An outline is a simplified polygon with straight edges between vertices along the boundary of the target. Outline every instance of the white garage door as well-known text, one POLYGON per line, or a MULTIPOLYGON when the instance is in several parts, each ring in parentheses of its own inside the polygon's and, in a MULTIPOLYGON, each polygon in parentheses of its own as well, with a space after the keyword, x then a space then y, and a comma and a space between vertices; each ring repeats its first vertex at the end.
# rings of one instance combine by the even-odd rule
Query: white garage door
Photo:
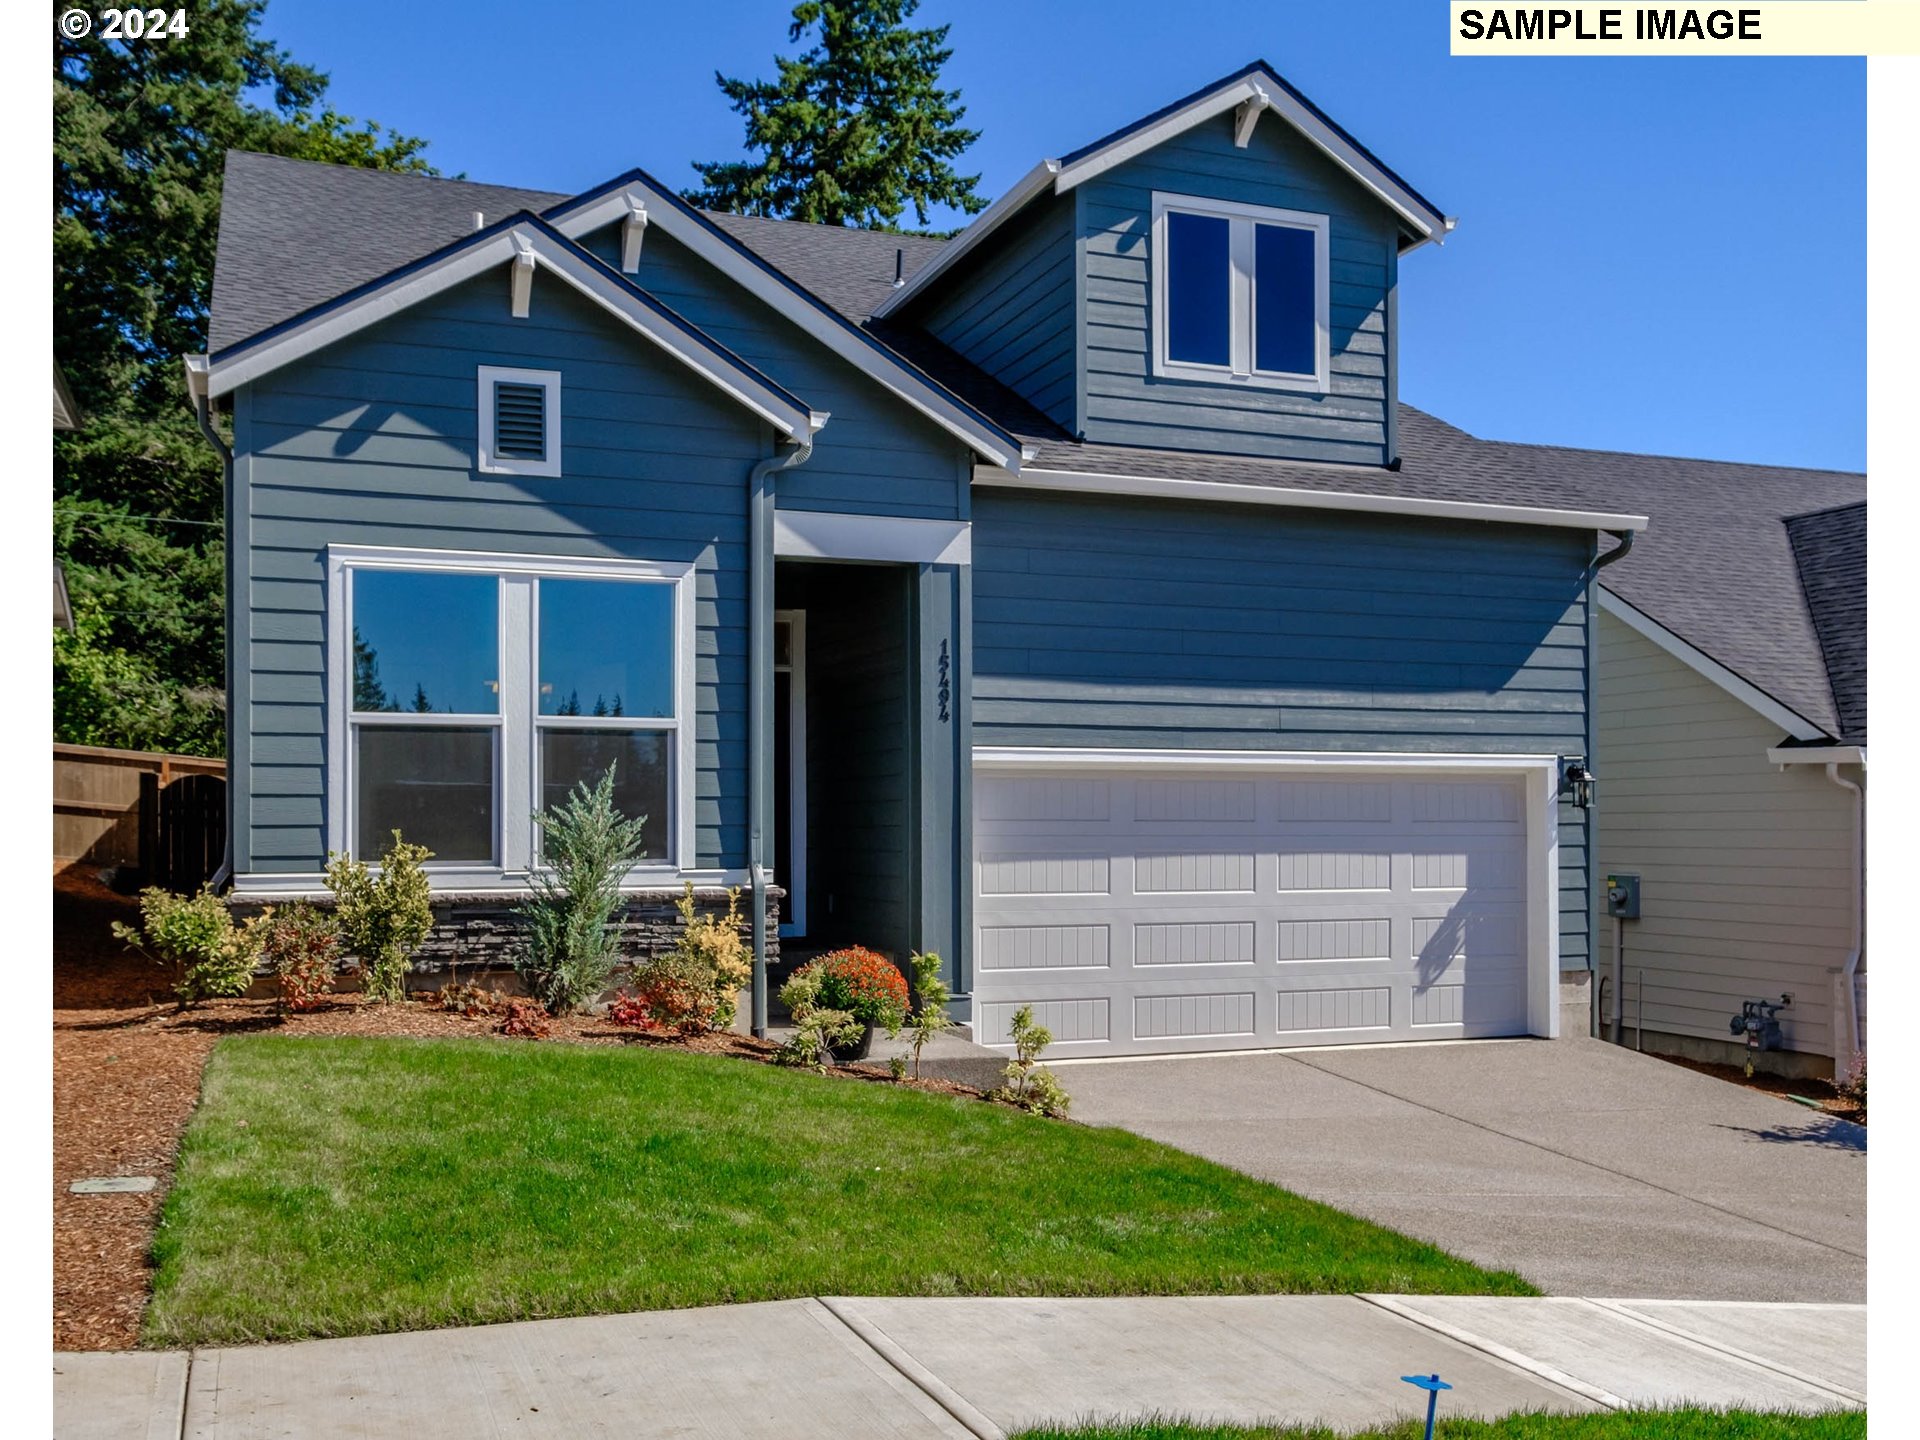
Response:
POLYGON ((1523 779, 1516 776, 1196 774, 1190 770, 1132 770, 980 772, 975 781, 975 1017, 981 1043, 1004 1045, 1012 1013, 1027 1003, 1055 1035, 1054 1056, 1167 1052, 1523 1034, 1528 1028, 1527 844, 1523 779))

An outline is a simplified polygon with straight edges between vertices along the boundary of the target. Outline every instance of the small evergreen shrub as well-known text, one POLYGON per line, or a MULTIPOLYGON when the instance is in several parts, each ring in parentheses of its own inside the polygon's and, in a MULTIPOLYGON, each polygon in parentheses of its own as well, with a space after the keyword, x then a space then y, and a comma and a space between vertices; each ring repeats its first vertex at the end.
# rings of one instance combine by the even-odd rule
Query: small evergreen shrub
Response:
POLYGON ((303 901, 281 909, 268 911, 263 918, 260 958, 273 972, 279 985, 281 1010, 298 1013, 314 1010, 326 1004, 334 984, 341 949, 339 931, 332 917, 303 901))
POLYGON ((741 934, 740 887, 728 889, 728 905, 724 916, 702 915, 696 911, 693 884, 687 881, 683 895, 675 904, 683 923, 675 951, 691 965, 704 968, 709 975, 714 1001, 713 1028, 730 1029, 736 1017, 738 991, 752 978, 752 958, 750 944, 741 934))
POLYGON ((936 953, 923 954, 916 952, 910 958, 916 1007, 904 1025, 909 1039, 913 1078, 920 1078, 921 1055, 925 1045, 940 1034, 952 1029, 955 1023, 947 1013, 946 1007, 951 997, 950 989, 940 977, 942 962, 936 953))
POLYGON ((793 1016, 795 1032, 775 1055, 776 1063, 825 1071, 832 1062, 834 1049, 852 1046, 862 1034, 862 1022, 846 1009, 833 1007, 823 1002, 825 975, 817 961, 801 968, 781 989, 778 996, 793 1016))
POLYGON ((375 876, 364 862, 330 852, 325 880, 336 899, 336 922, 345 947, 362 962, 365 994, 375 1003, 396 1003, 405 1000, 405 979, 412 955, 432 931, 430 888, 422 863, 433 855, 426 847, 407 843, 396 828, 389 848, 380 860, 380 873, 375 876))
POLYGON ((907 983, 897 968, 883 956, 864 947, 854 946, 821 956, 795 972, 795 981, 805 977, 815 988, 814 1004, 821 1008, 848 1012, 861 1024, 896 1034, 905 1022, 909 999, 907 983))
POLYGON ((690 1037, 716 1028, 717 1008, 712 971, 704 962, 674 950, 633 967, 628 987, 610 1005, 606 1017, 614 1024, 645 1030, 664 1030, 690 1037))
POLYGON ((175 991, 183 1007, 204 999, 240 996, 249 987, 263 936, 264 915, 237 927, 224 900, 207 885, 191 896, 176 895, 159 887, 147 887, 140 894, 141 928, 115 921, 111 932, 128 946, 176 972, 175 991))
POLYGON ((565 1014, 592 1004, 606 990, 619 959, 619 933, 614 920, 622 907, 621 885, 641 854, 644 817, 626 820, 614 805, 615 766, 610 765, 595 787, 580 782, 564 802, 534 814, 541 834, 541 865, 532 875, 533 896, 520 908, 528 926, 525 946, 514 961, 530 992, 541 999, 552 1013, 565 1014))
POLYGON ((1030 1005, 1020 1007, 1010 1021, 1010 1036, 1017 1052, 1004 1071, 1004 1084, 993 1094, 1032 1113, 1060 1117, 1067 1113, 1071 1098, 1051 1072, 1038 1066, 1038 1057, 1053 1040, 1050 1030, 1036 1022, 1030 1005))

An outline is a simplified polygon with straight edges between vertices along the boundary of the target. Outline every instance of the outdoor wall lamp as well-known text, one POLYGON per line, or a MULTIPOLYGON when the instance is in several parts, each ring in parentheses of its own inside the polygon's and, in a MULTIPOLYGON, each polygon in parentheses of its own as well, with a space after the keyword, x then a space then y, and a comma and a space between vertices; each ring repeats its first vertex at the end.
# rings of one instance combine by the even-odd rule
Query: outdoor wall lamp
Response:
POLYGON ((1564 764, 1562 772, 1560 794, 1571 799, 1576 809, 1585 810, 1590 808, 1594 797, 1595 777, 1586 766, 1584 757, 1568 757, 1564 764))

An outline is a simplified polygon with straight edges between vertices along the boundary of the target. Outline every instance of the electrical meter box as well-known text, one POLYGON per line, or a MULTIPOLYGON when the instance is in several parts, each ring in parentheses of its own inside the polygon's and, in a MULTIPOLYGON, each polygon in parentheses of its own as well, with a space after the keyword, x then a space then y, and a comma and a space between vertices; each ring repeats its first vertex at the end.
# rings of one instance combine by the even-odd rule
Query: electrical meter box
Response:
POLYGON ((1606 913, 1610 916, 1622 919, 1640 919, 1640 875, 1617 873, 1606 876, 1606 913))

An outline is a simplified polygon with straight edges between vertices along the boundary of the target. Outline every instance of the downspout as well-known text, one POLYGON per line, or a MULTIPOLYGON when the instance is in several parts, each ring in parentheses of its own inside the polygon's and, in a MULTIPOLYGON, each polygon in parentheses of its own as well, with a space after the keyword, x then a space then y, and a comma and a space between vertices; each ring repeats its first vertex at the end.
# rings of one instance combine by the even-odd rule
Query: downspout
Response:
MULTIPOLYGON (((1853 818, 1851 842, 1851 875, 1853 894, 1851 907, 1850 949, 1841 969, 1839 981, 1843 996, 1848 1050, 1844 1058, 1847 1065, 1861 1052, 1856 977, 1862 956, 1865 896, 1864 853, 1864 792, 1861 784, 1839 775, 1839 762, 1830 762, 1824 767, 1828 781, 1853 793, 1853 818)), ((1835 1055, 1835 1080, 1843 1079, 1842 1056, 1835 1055)))
MULTIPOLYGON (((208 364, 206 356, 187 356, 184 361, 187 386, 199 431, 219 456, 222 464, 223 522, 231 512, 233 504, 233 453, 211 420, 211 400, 208 390, 208 364)), ((235 693, 233 628, 234 558, 231 538, 223 524, 224 576, 223 679, 225 688, 226 750, 230 762, 234 753, 232 699, 235 693)), ((229 811, 222 860, 208 883, 217 891, 230 881, 233 863, 233 816, 229 811)))
MULTIPOLYGON (((1588 700, 1585 718, 1586 768, 1590 774, 1598 774, 1597 740, 1598 734, 1597 696, 1598 636, 1596 592, 1599 571, 1626 558, 1634 546, 1637 531, 1607 531, 1619 542, 1613 549, 1597 555, 1592 566, 1587 589, 1587 644, 1588 700)), ((1587 938, 1590 973, 1590 1010, 1589 1035, 1597 1039, 1600 1031, 1600 966, 1597 947, 1599 924, 1598 908, 1592 903, 1594 867, 1598 859, 1597 787, 1586 813, 1588 874, 1587 938)), ((1612 1001, 1612 1035, 1619 1044, 1623 1022, 1622 963, 1617 942, 1612 1001)))
POLYGON ((753 1035, 764 1039, 767 1029, 766 924, 766 845, 772 765, 773 565, 774 473, 806 464, 813 449, 810 437, 786 451, 755 463, 749 475, 747 515, 750 533, 749 824, 749 869, 752 892, 752 948, 751 1027, 753 1035))

